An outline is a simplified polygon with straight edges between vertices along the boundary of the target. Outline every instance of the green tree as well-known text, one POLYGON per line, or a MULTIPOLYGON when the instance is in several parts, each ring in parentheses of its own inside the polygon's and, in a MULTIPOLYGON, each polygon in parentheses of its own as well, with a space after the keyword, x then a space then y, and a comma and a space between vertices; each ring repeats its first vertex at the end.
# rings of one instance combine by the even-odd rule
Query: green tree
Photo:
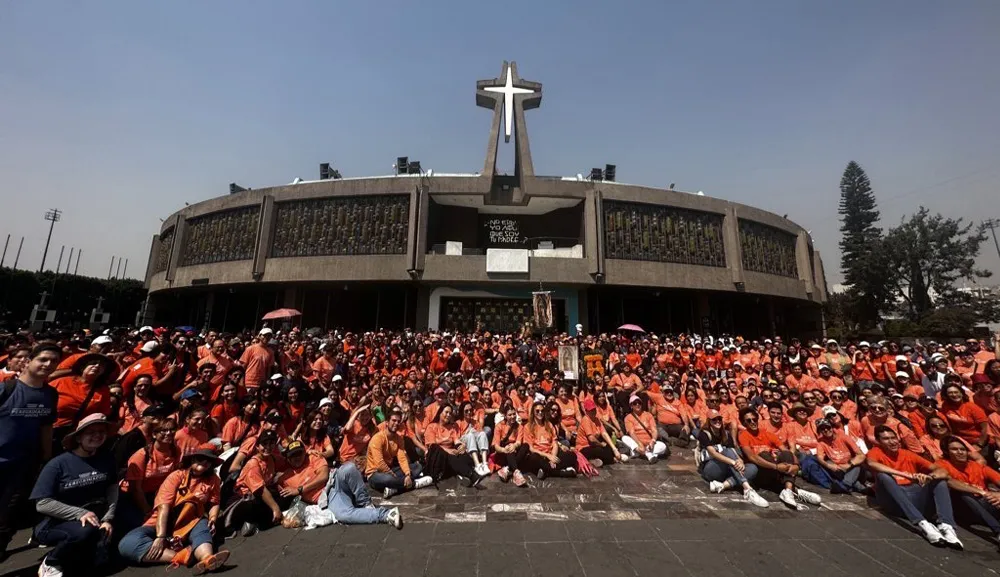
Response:
POLYGON ((880 216, 870 181, 863 168, 856 161, 850 161, 844 171, 840 185, 841 195, 838 213, 841 217, 841 269, 844 275, 844 282, 848 287, 846 308, 848 317, 862 330, 876 326, 887 301, 888 293, 884 279, 885 264, 880 247, 883 231, 877 226, 880 216))
MULTIPOLYGON (((956 286, 959 280, 973 281, 991 276, 990 271, 976 268, 975 263, 982 244, 987 238, 983 226, 974 227, 974 223, 963 223, 963 219, 946 218, 939 214, 931 215, 926 208, 920 207, 918 212, 887 233, 881 247, 889 266, 885 279, 893 297, 900 302, 900 312, 913 321, 919 321, 939 309, 975 309, 982 298, 975 292, 956 286)), ((985 307, 984 313, 991 315, 990 307, 985 307)))

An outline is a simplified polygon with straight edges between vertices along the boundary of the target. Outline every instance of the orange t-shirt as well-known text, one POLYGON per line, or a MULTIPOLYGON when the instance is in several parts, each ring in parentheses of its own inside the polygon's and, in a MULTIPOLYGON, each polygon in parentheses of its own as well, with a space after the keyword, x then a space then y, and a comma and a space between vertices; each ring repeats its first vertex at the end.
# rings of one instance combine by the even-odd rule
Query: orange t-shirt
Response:
POLYGON ((222 429, 221 438, 223 442, 232 445, 238 442, 242 444, 247 438, 256 436, 259 430, 259 425, 252 426, 239 417, 234 417, 226 421, 222 429))
POLYGON ((957 406, 945 401, 941 406, 940 412, 944 413, 953 434, 971 443, 979 442, 981 425, 987 421, 987 417, 985 411, 973 402, 964 402, 957 406))
POLYGON ((805 451, 816 449, 818 442, 817 435, 812 423, 808 422, 803 426, 796 421, 792 420, 784 425, 783 428, 787 433, 788 444, 794 449, 805 451))
POLYGON ((647 391, 648 396, 656 410, 657 421, 661 424, 666 425, 676 425, 683 424, 682 409, 680 401, 676 399, 672 402, 667 402, 662 393, 655 393, 651 391, 647 391))
POLYGON ((828 441, 822 438, 818 439, 817 452, 817 457, 821 460, 827 460, 838 465, 847 465, 858 452, 857 446, 848 439, 844 433, 840 431, 835 431, 833 441, 828 441))
MULTIPOLYGON (((883 451, 881 448, 876 446, 869 450, 866 457, 868 461, 878 463, 899 471, 910 474, 921 473, 928 473, 933 469, 933 464, 915 453, 905 449, 900 448, 895 456, 891 456, 883 451)), ((910 485, 912 481, 902 477, 894 475, 895 482, 900 485, 910 485)))
MULTIPOLYGON (((277 478, 277 486, 293 489, 306 485, 317 478, 329 473, 329 468, 325 459, 315 454, 309 452, 301 468, 296 470, 290 467, 277 478)), ((314 488, 302 494, 302 498, 306 503, 316 504, 326 485, 321 484, 314 488)))
POLYGON ((150 457, 146 458, 147 449, 144 447, 136 452, 129 458, 125 475, 125 480, 129 482, 130 491, 138 483, 139 489, 144 493, 153 493, 157 491, 168 475, 179 467, 181 454, 175 449, 169 452, 162 452, 154 448, 150 457))
POLYGON ((214 449, 208 442, 210 438, 206 430, 195 431, 191 431, 186 427, 182 427, 175 432, 174 442, 183 456, 193 453, 203 448, 214 449))
POLYGON ((589 437, 594 436, 599 436, 603 430, 603 425, 591 418, 590 416, 584 415, 580 422, 577 431, 576 442, 575 449, 580 450, 591 445, 589 437))
POLYGON ((647 446, 655 440, 654 436, 657 430, 655 421, 650 413, 646 412, 642 412, 638 419, 633 413, 629 413, 624 420, 624 426, 626 430, 626 434, 643 447, 647 446))
POLYGON ((757 435, 751 433, 748 429, 744 429, 739 433, 738 440, 740 447, 744 447, 750 452, 759 455, 760 453, 783 449, 783 444, 775 435, 759 427, 757 435))
POLYGON ((344 430, 344 436, 339 451, 339 459, 341 463, 349 462, 359 455, 366 455, 368 444, 372 437, 374 427, 365 427, 359 420, 355 420, 351 428, 344 430))
POLYGON ((244 495, 254 494, 271 483, 275 473, 275 462, 274 458, 270 456, 262 457, 258 454, 255 455, 249 459, 243 467, 236 481, 235 489, 239 495, 244 495))
POLYGON ((448 425, 438 422, 429 424, 424 431, 424 443, 429 446, 434 444, 439 445, 443 448, 454 448, 458 443, 461 436, 458 426, 454 423, 448 425))
POLYGON ((265 346, 260 344, 254 344, 246 349, 240 359, 240 363, 245 367, 244 382, 247 387, 259 387, 270 375, 267 374, 270 370, 273 364, 273 355, 269 349, 265 346))
POLYGON ((987 482, 994 485, 1000 485, 1000 473, 981 464, 971 460, 967 461, 961 468, 945 459, 937 460, 935 464, 945 469, 949 474, 951 478, 957 481, 963 482, 983 490, 987 490, 987 482))
POLYGON ((566 431, 571 434, 577 430, 577 401, 571 397, 568 401, 564 401, 561 399, 557 398, 556 403, 560 410, 561 416, 561 424, 566 431))
POLYGON ((157 492, 154 502, 154 507, 144 525, 148 527, 156 526, 158 518, 158 509, 161 505, 168 504, 172 506, 177 503, 179 497, 183 498, 194 496, 205 505, 206 511, 214 506, 220 505, 221 495, 221 481, 219 477, 210 471, 201 477, 189 477, 187 470, 176 470, 169 474, 163 482, 157 492), (179 495, 178 491, 187 479, 187 487, 183 495, 179 495))
MULTIPOLYGON (((90 388, 83 380, 76 376, 66 376, 54 380, 50 383, 58 392, 55 427, 71 425, 83 403, 90 388)), ((80 417, 81 420, 88 415, 101 413, 114 419, 115 415, 108 415, 111 409, 111 403, 107 388, 103 387, 96 390, 80 417)))
POLYGON ((140 376, 147 375, 151 377, 154 383, 163 377, 163 371, 156 366, 151 357, 144 357, 127 368, 124 372, 121 381, 123 391, 123 395, 127 396, 133 391, 135 382, 140 376))
POLYGON ((509 434, 511 427, 507 424, 506 419, 497 424, 493 434, 493 439, 492 443, 494 448, 495 449, 501 446, 501 443, 508 445, 521 442, 524 426, 518 425, 518 430, 509 434))
POLYGON ((546 423, 545 425, 537 426, 527 425, 523 426, 523 441, 529 445, 535 451, 545 454, 551 454, 553 445, 556 441, 556 433, 551 424, 546 423))

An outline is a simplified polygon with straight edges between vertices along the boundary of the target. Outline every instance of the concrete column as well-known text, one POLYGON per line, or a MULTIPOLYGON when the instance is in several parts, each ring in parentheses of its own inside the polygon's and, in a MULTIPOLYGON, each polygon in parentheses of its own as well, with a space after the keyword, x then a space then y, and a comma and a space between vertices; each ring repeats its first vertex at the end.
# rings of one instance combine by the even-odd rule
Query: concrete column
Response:
POLYGON ((154 235, 152 238, 149 255, 147 262, 146 272, 144 278, 144 287, 148 290, 150 286, 151 278, 153 275, 153 268, 155 264, 156 255, 158 254, 160 246, 160 239, 159 235, 154 235))
POLYGON ((585 255, 588 262, 588 273, 594 275, 600 272, 598 261, 598 243, 597 220, 598 216, 597 207, 597 196, 595 191, 592 189, 587 191, 584 203, 583 217, 584 245, 585 255))
MULTIPOLYGON (((595 217, 592 224, 593 228, 592 230, 595 241, 597 261, 597 272, 601 274, 603 279, 605 272, 605 259, 606 261, 604 226, 603 195, 600 190, 594 190, 594 207, 595 217)), ((588 236, 591 234, 591 225, 588 224, 587 232, 588 236)))
POLYGON ((275 213, 275 208, 274 197, 270 195, 262 196, 254 256, 252 272, 254 279, 257 280, 264 274, 265 270, 266 261, 269 255, 273 237, 275 213))
POLYGON ((697 296, 697 309, 698 315, 696 328, 699 333, 704 334, 707 332, 712 332, 711 321, 712 323, 711 315, 712 311, 708 294, 700 291, 697 296), (706 319, 708 319, 708 325, 706 328, 706 319))
POLYGON ((827 282, 825 276, 825 272, 821 256, 820 251, 814 249, 813 258, 813 268, 812 272, 815 289, 814 300, 825 303, 828 299, 827 282))
POLYGON ((429 315, 430 287, 424 286, 419 286, 417 291, 415 321, 415 325, 414 330, 421 331, 427 330, 429 323, 429 315))
POLYGON ((796 262, 799 280, 803 283, 805 291, 810 298, 814 298, 815 292, 815 287, 813 282, 812 265, 809 256, 809 241, 808 234, 804 231, 800 231, 797 236, 796 243, 796 262))
POLYGON ((173 243, 165 277, 168 282, 172 282, 175 277, 176 268, 179 266, 184 245, 186 229, 186 218, 175 214, 174 221, 173 243))
POLYGON ((723 221, 723 238, 726 261, 726 266, 730 270, 733 284, 735 289, 737 283, 744 283, 744 271, 742 263, 742 251, 740 243, 739 224, 736 207, 731 206, 727 208, 723 221))
MULTIPOLYGON (((415 270, 422 272, 424 269, 424 265, 427 248, 427 231, 429 211, 429 195, 425 187, 421 186, 417 193, 416 213, 415 230, 415 253, 413 261, 415 270)), ((411 212, 414 212, 414 207, 411 205, 411 212)))
POLYGON ((298 304, 299 292, 297 287, 287 287, 284 291, 281 302, 281 308, 296 308, 298 304))
POLYGON ((215 292, 210 292, 206 295, 203 328, 207 331, 212 325, 212 321, 215 302, 215 292))

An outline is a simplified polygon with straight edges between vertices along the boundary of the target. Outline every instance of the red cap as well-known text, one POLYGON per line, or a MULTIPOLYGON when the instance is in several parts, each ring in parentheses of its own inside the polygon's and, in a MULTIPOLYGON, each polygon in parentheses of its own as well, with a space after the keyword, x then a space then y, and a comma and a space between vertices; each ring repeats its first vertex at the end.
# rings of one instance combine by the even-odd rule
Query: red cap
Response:
POLYGON ((992 382, 989 376, 985 374, 980 373, 972 375, 972 384, 976 385, 977 384, 991 384, 992 382))
POLYGON ((713 419, 722 417, 721 413, 714 409, 712 409, 708 411, 708 420, 712 420, 713 419))

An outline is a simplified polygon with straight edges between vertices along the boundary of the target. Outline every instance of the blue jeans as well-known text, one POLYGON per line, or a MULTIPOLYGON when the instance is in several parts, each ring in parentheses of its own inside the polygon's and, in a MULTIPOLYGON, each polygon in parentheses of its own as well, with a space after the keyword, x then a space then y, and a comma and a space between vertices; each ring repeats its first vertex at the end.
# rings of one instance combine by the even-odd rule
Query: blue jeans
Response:
POLYGON ((353 463, 346 463, 335 470, 333 483, 328 492, 328 507, 340 524, 372 524, 385 522, 389 509, 384 507, 368 507, 371 503, 371 498, 361 473, 353 463))
MULTIPOLYGON (((121 557, 127 561, 139 565, 151 547, 156 535, 156 526, 140 526, 127 533, 119 543, 118 550, 121 557)), ((201 519, 188 534, 187 540, 193 550, 204 544, 213 542, 213 537, 209 528, 207 519, 201 519)))
POLYGON ((39 543, 52 547, 45 558, 45 563, 50 566, 64 570, 68 569, 79 571, 93 565, 102 537, 102 533, 99 528, 91 525, 81 525, 80 520, 68 521, 62 521, 50 518, 47 524, 38 526, 34 532, 34 537, 39 543))
MULTIPOLYGON (((714 481, 727 482, 733 487, 739 487, 744 483, 753 480, 756 476, 758 472, 758 468, 755 464, 745 462, 745 467, 743 473, 740 473, 734 466, 728 465, 714 459, 710 458, 703 462, 700 474, 707 481, 714 481)), ((738 459, 740 458, 734 449, 726 447, 720 452, 726 457, 732 459, 738 459)))
MULTIPOLYGON (((368 480, 369 485, 372 489, 380 491, 386 488, 390 488, 400 492, 405 490, 404 483, 405 475, 399 466, 394 466, 390 472, 377 472, 372 474, 368 480)), ((415 479, 421 476, 422 472, 422 467, 419 462, 410 463, 410 471, 411 479, 415 479)))
POLYGON ((908 485, 899 485, 891 475, 884 473, 877 473, 876 499, 881 506, 895 513, 901 513, 914 525, 926 519, 924 512, 928 510, 929 501, 933 500, 935 511, 940 522, 955 526, 950 494, 946 481, 942 480, 934 480, 923 486, 915 483, 908 485))
POLYGON ((958 493, 960 496, 960 502, 965 506, 995 534, 1000 534, 1000 509, 980 497, 971 495, 966 493, 958 493))

